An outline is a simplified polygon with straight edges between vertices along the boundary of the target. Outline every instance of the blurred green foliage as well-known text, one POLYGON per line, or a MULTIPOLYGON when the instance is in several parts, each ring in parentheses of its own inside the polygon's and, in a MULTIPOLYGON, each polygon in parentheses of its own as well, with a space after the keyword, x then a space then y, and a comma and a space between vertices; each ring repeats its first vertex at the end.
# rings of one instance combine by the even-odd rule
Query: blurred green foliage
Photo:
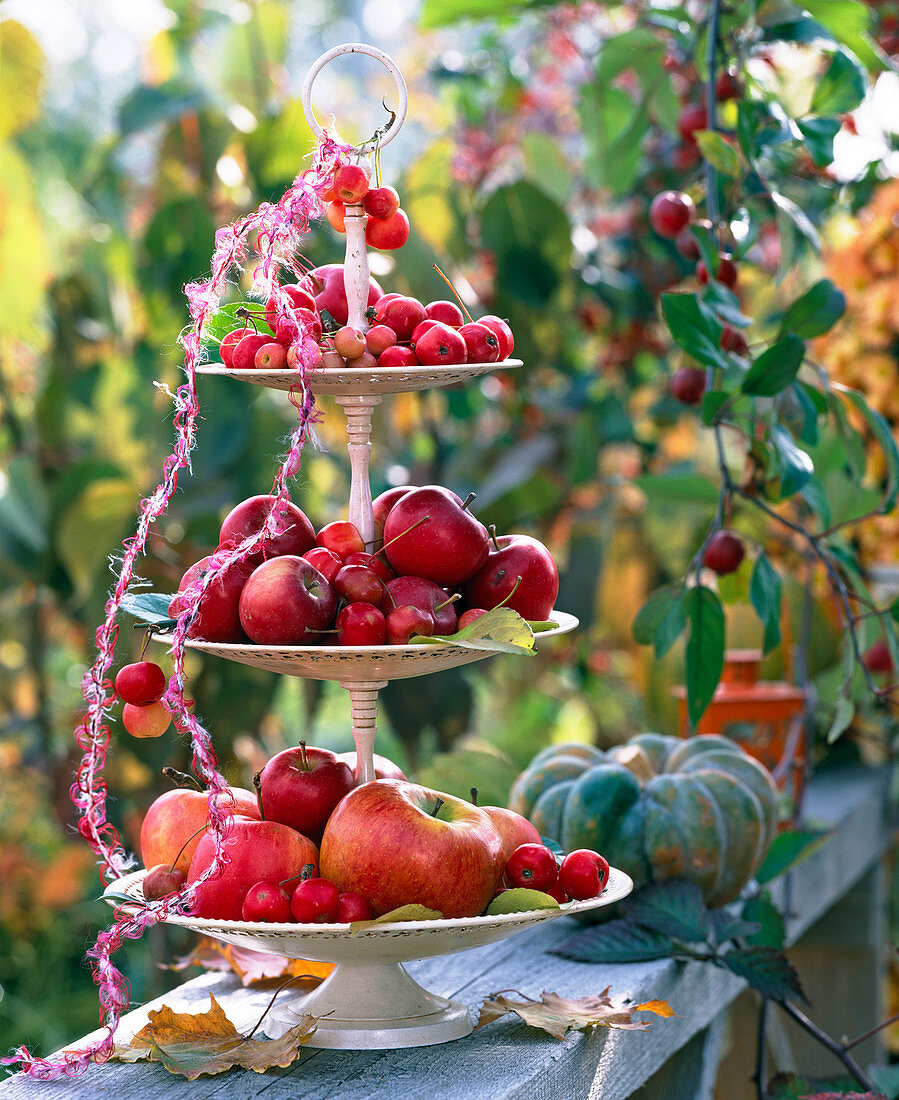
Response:
MULTIPOLYGON (((446 296, 437 261, 478 309, 510 317, 525 368, 466 387, 386 400, 375 427, 373 492, 407 481, 477 490, 480 519, 545 539, 563 574, 559 606, 582 620, 578 636, 545 649, 526 670, 505 659, 423 681, 395 682, 384 693, 378 748, 421 777, 464 794, 472 771, 484 775, 482 802, 501 802, 517 770, 551 738, 617 742, 640 727, 673 725, 669 685, 683 674, 680 649, 653 663, 631 638, 631 619, 652 588, 681 575, 715 508, 712 449, 667 391, 666 379, 682 353, 669 347, 657 314, 657 294, 692 273, 682 255, 647 228, 648 198, 665 186, 703 188, 699 156, 676 135, 680 102, 698 96, 702 64, 682 51, 667 68, 664 36, 690 38, 661 6, 639 25, 628 7, 584 17, 566 6, 477 0, 425 2, 421 28, 456 25, 397 53, 410 83, 412 110, 403 138, 384 152, 385 180, 399 188, 414 228, 408 247, 379 261, 382 284, 427 300, 446 296)), ((110 583, 109 558, 132 529, 138 501, 155 487, 172 438, 168 392, 179 384, 178 333, 187 320, 182 285, 208 270, 215 228, 278 196, 301 168, 313 141, 287 68, 308 66, 356 7, 332 2, 305 38, 302 58, 290 46, 303 10, 288 0, 256 0, 237 23, 218 4, 169 0, 170 23, 142 45, 139 79, 110 109, 112 128, 94 125, 77 96, 66 108, 49 102, 47 62, 35 36, 15 20, 0 21, 0 196, 4 209, 0 257, 0 446, 4 455, 0 499, 0 771, 33 780, 9 789, 0 847, 15 879, 35 883, 68 859, 72 817, 65 792, 76 764, 71 735, 80 714, 79 686, 110 583), (15 821, 46 821, 51 841, 24 835, 15 821)), ((191 472, 154 532, 142 573, 156 591, 173 592, 184 569, 215 544, 221 517, 238 500, 268 490, 293 411, 282 395, 205 377, 199 386, 204 417, 191 472)), ((83 863, 59 902, 18 894, 0 913, 0 956, 13 960, 0 1003, 0 1046, 25 1040, 45 1051, 96 1024, 95 996, 79 966, 89 925, 102 921, 83 863), (51 967, 62 975, 51 1006, 41 1012, 36 976, 51 967)), ((814 167, 828 162, 833 129, 819 125, 772 136, 739 212, 748 294, 766 331, 783 304, 772 277, 802 255, 836 206, 862 204, 878 183, 876 164, 849 188, 814 167), (783 203, 771 205, 771 179, 784 182, 783 203), (781 254, 771 259, 774 228, 781 231, 781 254)), ((351 746, 348 707, 339 687, 284 680, 233 664, 191 657, 187 666, 197 713, 212 732, 228 779, 245 781, 258 759, 301 737, 341 750, 351 746)), ((110 761, 111 815, 132 847, 141 812, 161 789, 160 766, 189 763, 183 744, 121 741, 116 722, 110 761)), ((318 525, 344 514, 349 482, 341 416, 325 406, 320 450, 308 449, 293 497, 318 525)), ((816 90, 820 111, 845 112, 860 77, 836 52, 816 90)), ((127 968, 140 998, 156 995, 166 980, 137 945, 127 968)), ((819 606, 812 671, 830 669, 838 655, 831 615, 819 606)), ((326 226, 314 228, 305 253, 311 264, 340 260, 343 242, 326 226)), ((829 28, 871 66, 880 58, 863 24, 829 28)), ((749 128, 784 89, 757 83, 738 117, 749 128)), ((757 644, 760 626, 729 607, 728 634, 735 644, 757 644)), ((359 89, 337 80, 333 112, 353 114, 359 89)), ((142 635, 123 622, 119 646, 122 663, 138 654, 142 635)), ((761 27, 762 46, 803 34, 799 20, 785 30, 761 27)), ((727 34, 748 20, 748 5, 736 3, 727 18, 727 34)), ((364 89, 375 104, 384 90, 374 81, 364 89)))

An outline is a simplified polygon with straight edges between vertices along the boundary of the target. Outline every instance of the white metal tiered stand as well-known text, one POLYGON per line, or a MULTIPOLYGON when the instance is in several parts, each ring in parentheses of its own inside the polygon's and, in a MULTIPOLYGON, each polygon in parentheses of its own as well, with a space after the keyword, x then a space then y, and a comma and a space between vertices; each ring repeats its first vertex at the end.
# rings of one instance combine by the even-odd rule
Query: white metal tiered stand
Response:
MULTIPOLYGON (((305 1013, 321 1017, 310 1046, 346 1049, 376 1049, 437 1044, 464 1036, 473 1029, 468 1007, 428 993, 406 973, 403 962, 441 955, 497 941, 536 922, 611 904, 630 893, 632 881, 615 868, 601 897, 567 904, 558 910, 539 910, 489 917, 383 924, 352 932, 347 925, 254 924, 170 916, 168 921, 250 949, 338 964, 328 978, 312 993, 291 996, 286 990, 266 1018, 268 1035, 278 1036, 305 1013)), ((357 783, 375 779, 373 762, 378 692, 392 679, 422 675, 485 659, 491 653, 452 645, 356 646, 258 646, 189 641, 189 647, 241 663, 296 676, 340 682, 350 693, 353 734, 357 751, 357 783)), ((327 353, 322 367, 310 377, 315 394, 329 393, 346 410, 351 479, 348 515, 368 543, 374 536, 369 470, 372 413, 385 394, 445 386, 493 371, 521 367, 521 361, 356 370, 335 353, 327 353)), ((350 324, 365 331, 369 276, 364 213, 360 205, 347 205, 345 278, 350 324)), ((323 134, 311 106, 312 85, 321 68, 337 56, 359 53, 374 57, 388 69, 396 84, 398 102, 395 121, 379 141, 384 146, 398 133, 408 107, 405 82, 393 59, 370 45, 356 43, 339 46, 322 55, 309 70, 302 97, 307 120, 317 136, 323 134)), ((288 390, 297 384, 293 370, 227 370, 221 365, 198 367, 200 373, 233 377, 257 385, 288 390)), ((110 884, 109 894, 127 893, 140 902, 141 871, 110 884)), ((554 611, 555 627, 540 634, 541 639, 572 631, 578 624, 573 616, 554 611)))

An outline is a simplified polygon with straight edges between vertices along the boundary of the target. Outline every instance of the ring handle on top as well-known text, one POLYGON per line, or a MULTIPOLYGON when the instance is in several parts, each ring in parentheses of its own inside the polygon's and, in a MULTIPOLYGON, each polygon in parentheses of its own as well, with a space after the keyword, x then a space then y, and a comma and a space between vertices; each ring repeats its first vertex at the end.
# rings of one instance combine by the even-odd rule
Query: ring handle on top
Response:
POLYGON ((401 128, 405 119, 408 103, 408 95, 406 83, 399 68, 390 56, 373 46, 363 43, 344 43, 333 48, 320 56, 313 64, 308 73, 303 87, 302 98, 304 113, 310 127, 319 139, 324 138, 324 132, 316 120, 311 103, 312 89, 315 79, 325 65, 337 57, 355 53, 368 55, 379 61, 387 68, 394 80, 398 96, 396 116, 390 127, 380 138, 379 145, 384 146, 391 142, 401 128))

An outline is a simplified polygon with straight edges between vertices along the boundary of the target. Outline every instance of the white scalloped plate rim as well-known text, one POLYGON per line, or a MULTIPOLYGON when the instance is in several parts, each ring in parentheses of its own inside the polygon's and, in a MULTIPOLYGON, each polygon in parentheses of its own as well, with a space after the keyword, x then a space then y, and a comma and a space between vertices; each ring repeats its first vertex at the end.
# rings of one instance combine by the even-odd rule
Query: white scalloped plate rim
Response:
MULTIPOLYGON (((354 930, 347 924, 257 923, 228 920, 218 920, 175 915, 167 917, 164 922, 201 933, 213 934, 219 932, 236 936, 283 936, 294 934, 302 938, 353 939, 377 939, 415 931, 456 933, 464 930, 490 929, 532 924, 566 915, 575 915, 613 904, 632 893, 634 883, 631 877, 619 869, 610 866, 608 884, 597 898, 562 903, 558 909, 529 910, 497 915, 482 915, 473 917, 391 922, 354 930)), ((114 881, 107 886, 103 896, 112 905, 124 904, 107 896, 113 893, 130 895, 139 903, 142 899, 137 890, 147 870, 141 869, 114 881)))

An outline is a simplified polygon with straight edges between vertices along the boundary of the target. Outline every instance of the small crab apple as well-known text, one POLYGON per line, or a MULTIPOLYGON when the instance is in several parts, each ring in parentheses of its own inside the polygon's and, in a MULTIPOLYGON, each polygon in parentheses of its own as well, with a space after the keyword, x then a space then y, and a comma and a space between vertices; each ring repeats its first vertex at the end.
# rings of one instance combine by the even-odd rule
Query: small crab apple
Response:
POLYGON ((336 923, 350 923, 358 921, 371 919, 373 915, 368 901, 359 893, 352 891, 347 891, 339 893, 336 919, 336 923))
POLYGON ((291 899, 289 894, 280 884, 263 881, 259 881, 249 888, 243 899, 241 915, 242 920, 248 922, 285 923, 291 921, 291 899))
POLYGON ((271 335, 252 332, 240 339, 234 348, 231 359, 231 369, 238 370, 253 370, 255 366, 255 357, 258 350, 273 340, 271 335))
POLYGON ((652 227, 659 236, 672 240, 692 221, 694 206, 691 197, 683 192, 668 190, 655 195, 650 205, 649 217, 652 227))
POLYGON ((321 528, 316 538, 316 545, 329 549, 342 560, 349 554, 365 552, 365 543, 357 527, 349 521, 338 520, 330 523, 321 528))
POLYGON ((460 327, 466 322, 462 311, 456 303, 448 300, 436 300, 425 306, 427 318, 444 323, 452 327, 460 327))
POLYGON ((378 220, 387 220, 393 217, 399 209, 400 199, 398 192, 388 185, 369 189, 362 200, 362 206, 365 213, 378 220))
POLYGON ((233 352, 236 346, 243 337, 249 335, 254 334, 255 330, 252 328, 239 328, 231 331, 223 338, 220 344, 219 351, 220 357, 222 362, 227 369, 232 369, 233 352))
POLYGON ((465 341, 466 347, 467 361, 474 363, 492 363, 498 360, 500 352, 499 342, 494 332, 486 326, 478 322, 461 325, 458 331, 465 341))
POLYGON ((256 369, 282 370, 287 366, 287 349, 280 343, 273 341, 263 345, 258 349, 254 358, 254 365, 256 369))
POLYGON ((403 246, 407 241, 410 231, 409 218, 400 207, 392 217, 386 220, 381 220, 377 218, 369 218, 366 227, 365 235, 366 243, 371 247, 383 250, 396 250, 403 246))
POLYGON ((514 348, 514 336, 508 322, 496 315, 486 315, 477 319, 477 323, 484 325, 493 331, 499 342, 499 361, 504 361, 510 357, 514 348))
POLYGON ((728 70, 722 70, 718 76, 716 83, 716 99, 721 102, 737 98, 741 95, 741 85, 735 74, 728 70))
POLYGON ((418 299, 408 296, 397 295, 378 302, 375 308, 375 319, 378 326, 385 326, 393 330, 398 340, 408 340, 416 326, 426 318, 425 307, 418 299))
POLYGON ((609 875, 609 865, 607 860, 597 852, 586 849, 578 849, 567 854, 563 859, 559 868, 558 887, 573 900, 584 900, 600 896, 607 883, 609 875))
POLYGON ((377 556, 367 553, 354 553, 347 556, 344 561, 343 565, 351 565, 364 566, 373 571, 385 583, 395 578, 396 574, 386 562, 377 556))
POLYGON ((691 224, 710 232, 713 224, 707 219, 698 219, 683 228, 677 235, 675 239, 675 247, 683 258, 690 261, 698 261, 701 255, 698 242, 691 230, 691 224))
POLYGON ((535 843, 525 843, 515 849, 506 862, 503 878, 513 887, 522 887, 544 891, 555 885, 558 879, 558 864, 552 851, 544 845, 535 843))
POLYGON ((142 739, 160 737, 167 729, 171 720, 169 712, 161 702, 155 702, 141 706, 128 703, 123 707, 122 716, 122 721, 125 728, 132 736, 142 739))
POLYGON ((480 608, 469 608, 462 613, 459 617, 458 625, 458 629, 461 630, 468 626, 487 613, 486 609, 480 608))
POLYGON ((366 349, 366 338, 362 330, 351 326, 343 326, 337 330, 334 336, 334 347, 337 352, 346 359, 353 359, 361 355, 366 349))
POLYGON ((868 671, 878 674, 888 673, 893 670, 893 662, 889 647, 886 641, 881 639, 873 643, 867 650, 863 656, 863 662, 868 671))
POLYGON ((678 131, 683 140, 690 143, 695 143, 695 132, 707 129, 707 113, 704 105, 700 103, 687 104, 681 111, 677 123, 678 131))
POLYGON ((706 372, 700 368, 682 367, 675 371, 671 378, 669 387, 672 395, 684 405, 695 406, 700 403, 706 388, 706 372))
POLYGON ((368 172, 360 165, 346 164, 340 166, 335 172, 332 186, 337 199, 345 204, 357 204, 362 201, 369 189, 370 184, 368 172))
POLYGON ((426 318, 417 324, 413 330, 409 338, 411 344, 413 348, 418 341, 433 325, 438 323, 435 319, 426 318))
POLYGON ((419 360, 412 348, 398 345, 389 347, 378 356, 377 365, 384 367, 406 367, 419 365, 419 360))
POLYGON ((344 564, 335 576, 333 583, 335 592, 349 603, 362 602, 378 604, 383 595, 383 583, 374 570, 362 565, 344 564))
POLYGON ((337 919, 340 891, 326 879, 317 877, 304 880, 299 883, 293 893, 291 901, 291 913, 295 920, 301 923, 334 923, 337 919))
MULTIPOLYGON (((725 253, 719 253, 718 266, 714 276, 716 281, 731 289, 735 288, 738 278, 738 269, 731 256, 725 253)), ((706 285, 710 279, 708 269, 704 261, 700 259, 696 268, 696 275, 700 285, 706 285)))
POLYGON ((115 678, 115 689, 125 703, 141 706, 157 702, 163 695, 166 685, 166 677, 161 667, 154 662, 140 661, 122 667, 115 678))
POLYGON ((719 530, 712 538, 707 546, 703 555, 703 565, 719 575, 725 575, 735 572, 739 567, 745 555, 745 546, 741 536, 729 530, 719 530))
POLYGON ((387 639, 386 619, 383 613, 370 602, 359 601, 349 603, 339 612, 336 619, 337 637, 338 645, 359 646, 372 646, 383 645, 387 639))
POLYGON ((368 351, 377 357, 384 351, 397 343, 397 335, 388 325, 378 324, 369 329, 365 335, 365 343, 368 351))
POLYGON ((324 576, 328 583, 332 584, 337 572, 342 568, 343 562, 332 550, 318 546, 312 548, 302 555, 309 562, 324 576))
MULTIPOLYGON (((311 293, 298 284, 285 284, 281 288, 292 309, 307 309, 314 312, 316 308, 315 299, 311 293)), ((266 302, 264 318, 273 329, 280 315, 277 296, 273 293, 266 302)))
POLYGON ((338 201, 331 201, 326 208, 326 215, 329 222, 335 230, 341 233, 346 233, 345 219, 346 213, 345 203, 338 201))
POLYGON ((181 890, 186 880, 184 872, 165 864, 159 864, 150 868, 146 873, 141 883, 142 894, 145 900, 149 901, 158 900, 163 897, 181 890))
POLYGON ((358 356, 354 358, 346 360, 346 365, 351 368, 355 369, 370 370, 378 365, 378 359, 370 352, 366 349, 358 356))
POLYGON ((408 644, 413 635, 430 636, 435 632, 436 622, 433 614, 426 609, 409 604, 402 604, 389 611, 386 617, 387 642, 392 645, 401 645, 408 644))
POLYGON ((465 339, 458 331, 440 322, 436 322, 415 344, 415 354, 422 365, 449 365, 467 362, 467 348, 465 339))

